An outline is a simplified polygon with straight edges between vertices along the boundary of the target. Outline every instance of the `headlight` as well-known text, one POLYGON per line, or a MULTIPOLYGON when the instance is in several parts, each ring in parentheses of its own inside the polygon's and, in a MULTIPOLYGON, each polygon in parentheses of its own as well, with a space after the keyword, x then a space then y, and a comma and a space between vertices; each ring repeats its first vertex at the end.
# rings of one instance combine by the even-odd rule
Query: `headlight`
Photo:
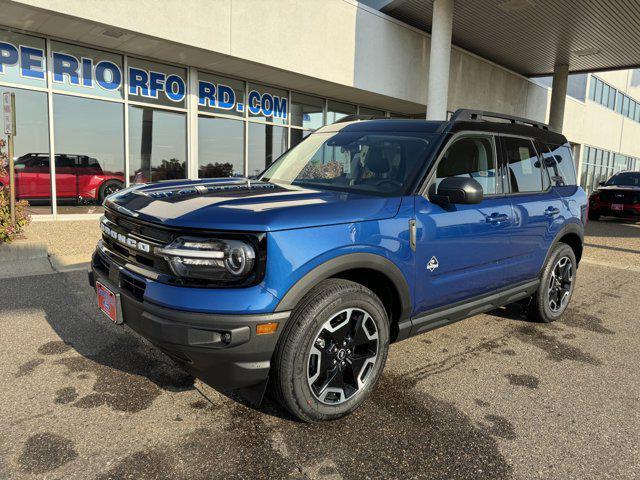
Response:
POLYGON ((226 283, 240 281, 248 277, 252 272, 256 264, 256 251, 250 243, 233 239, 213 239, 190 237, 179 237, 170 244, 164 247, 155 247, 155 253, 163 258, 168 262, 173 273, 180 278, 201 279, 226 283))

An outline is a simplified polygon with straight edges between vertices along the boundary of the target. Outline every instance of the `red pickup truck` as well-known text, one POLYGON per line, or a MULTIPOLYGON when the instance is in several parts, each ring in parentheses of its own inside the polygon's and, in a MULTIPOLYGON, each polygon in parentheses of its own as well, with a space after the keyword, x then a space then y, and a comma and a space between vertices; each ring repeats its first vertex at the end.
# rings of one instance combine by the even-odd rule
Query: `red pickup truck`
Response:
MULTIPOLYGON (((74 200, 78 203, 102 203, 105 197, 124 187, 124 175, 120 172, 107 172, 103 170, 97 159, 85 155, 67 154, 55 154, 56 182, 56 194, 58 199, 74 200)), ((49 153, 29 153, 18 158, 15 162, 16 198, 29 200, 50 199, 51 195, 51 180, 49 160, 49 153)), ((0 178, 0 186, 9 184, 8 175, 0 178)))

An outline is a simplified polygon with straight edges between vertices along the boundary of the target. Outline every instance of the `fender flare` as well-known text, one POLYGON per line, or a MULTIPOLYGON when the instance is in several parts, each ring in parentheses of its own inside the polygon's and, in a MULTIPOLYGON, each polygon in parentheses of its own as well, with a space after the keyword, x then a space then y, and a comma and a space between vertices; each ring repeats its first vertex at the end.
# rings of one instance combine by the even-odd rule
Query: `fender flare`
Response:
POLYGON ((559 243, 561 238, 570 233, 576 234, 580 239, 581 244, 584 249, 584 227, 582 227, 576 223, 569 223, 562 228, 556 235, 547 252, 545 256, 544 262, 540 270, 541 272, 547 263, 550 254, 554 247, 559 243))
POLYGON ((324 280, 345 271, 364 268, 374 270, 388 277, 397 289, 401 303, 401 313, 399 321, 409 318, 412 308, 410 288, 402 271, 390 260, 380 255, 368 253, 352 253, 333 258, 317 266, 303 276, 290 288, 276 307, 274 312, 279 312, 293 310, 299 302, 311 289, 324 280))

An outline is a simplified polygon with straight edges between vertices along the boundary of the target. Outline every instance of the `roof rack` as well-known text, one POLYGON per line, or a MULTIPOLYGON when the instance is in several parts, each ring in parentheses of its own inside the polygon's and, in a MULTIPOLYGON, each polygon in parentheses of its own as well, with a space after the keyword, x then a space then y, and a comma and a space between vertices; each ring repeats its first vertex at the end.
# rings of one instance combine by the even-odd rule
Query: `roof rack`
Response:
POLYGON ((353 114, 355 115, 348 115, 337 120, 333 124, 357 121, 371 120, 384 119, 390 119, 390 117, 383 116, 379 115, 359 115, 353 114))
POLYGON ((549 130, 549 126, 543 123, 521 117, 497 113, 478 110, 466 109, 458 109, 451 116, 450 121, 473 121, 482 122, 491 120, 485 120, 485 118, 493 118, 502 120, 506 120, 512 124, 522 124, 532 126, 544 130, 549 130))

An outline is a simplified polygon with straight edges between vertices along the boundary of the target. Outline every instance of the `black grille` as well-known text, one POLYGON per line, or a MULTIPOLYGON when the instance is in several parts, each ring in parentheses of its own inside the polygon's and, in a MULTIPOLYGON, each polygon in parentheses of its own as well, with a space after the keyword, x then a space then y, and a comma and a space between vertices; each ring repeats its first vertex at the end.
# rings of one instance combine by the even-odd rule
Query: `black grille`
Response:
POLYGON ((640 193, 632 191, 600 190, 599 197, 602 202, 612 203, 629 204, 634 204, 640 202, 640 193))
POLYGON ((109 264, 103 259, 101 255, 97 254, 95 254, 93 258, 92 263, 93 266, 96 270, 106 274, 107 278, 109 274, 109 264))
POLYGON ((116 234, 116 238, 103 231, 102 236, 104 247, 128 263, 150 270, 155 273, 170 274, 170 269, 165 259, 154 254, 155 247, 164 246, 172 240, 172 234, 167 231, 130 220, 107 210, 106 215, 107 221, 103 224, 116 234), (129 245, 125 239, 136 240, 134 245, 129 245), (145 249, 138 248, 137 243, 144 243, 145 249))
POLYGON ((127 292, 131 294, 134 298, 140 302, 142 302, 144 297, 146 286, 145 282, 136 279, 130 276, 121 270, 120 275, 120 286, 122 290, 127 292))

